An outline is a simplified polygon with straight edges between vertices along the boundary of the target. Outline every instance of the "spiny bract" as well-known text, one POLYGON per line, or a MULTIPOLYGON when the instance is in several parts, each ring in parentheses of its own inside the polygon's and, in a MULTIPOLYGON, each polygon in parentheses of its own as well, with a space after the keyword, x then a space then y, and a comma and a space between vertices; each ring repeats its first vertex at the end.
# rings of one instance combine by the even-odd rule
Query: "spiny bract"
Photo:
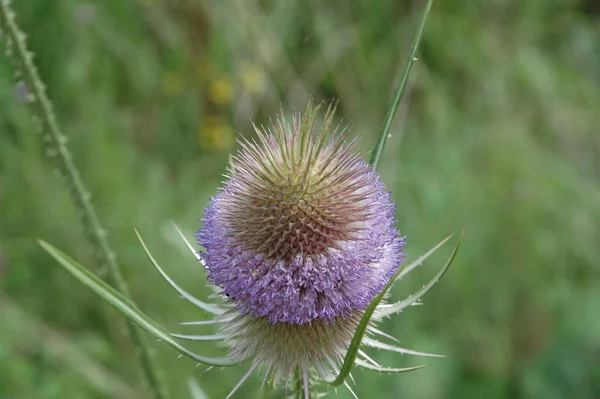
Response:
MULTIPOLYGON (((265 378, 271 377, 274 384, 300 375, 307 398, 310 373, 315 372, 325 379, 331 379, 332 371, 339 371, 366 309, 396 273, 404 257, 402 248, 406 243, 395 228, 395 207, 378 174, 353 149, 355 142, 347 142, 344 129, 333 127, 333 106, 328 108, 321 122, 317 121, 319 107, 313 108, 310 102, 305 113, 293 115, 291 124, 287 124, 283 115, 267 129, 256 129, 257 140, 240 140, 241 149, 230 163, 225 184, 207 206, 202 228, 197 233, 198 243, 205 249, 197 254, 207 269, 209 280, 220 288, 229 309, 214 320, 222 324, 218 335, 228 343, 230 357, 241 360, 253 359, 252 365, 242 382, 258 367, 266 368, 265 378)), ((360 349, 357 365, 383 370, 360 349)), ((389 351, 396 348, 365 337, 363 343, 389 351)), ((368 323, 367 333, 387 336, 368 323)), ((397 348, 404 353, 419 353, 397 348)), ((194 336, 176 335, 193 340, 194 336)), ((410 370, 393 368, 393 372, 410 370)))

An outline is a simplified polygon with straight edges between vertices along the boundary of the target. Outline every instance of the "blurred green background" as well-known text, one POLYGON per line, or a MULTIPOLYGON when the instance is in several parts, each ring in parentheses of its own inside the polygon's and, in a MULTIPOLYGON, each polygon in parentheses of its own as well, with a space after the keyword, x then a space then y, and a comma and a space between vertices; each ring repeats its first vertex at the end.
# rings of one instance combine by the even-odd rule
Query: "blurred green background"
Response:
MULTIPOLYGON (((494 0, 475 2, 450 0, 435 2, 409 88, 384 153, 380 171, 396 201, 399 229, 408 236, 407 254, 412 260, 450 233, 467 226, 466 238, 453 268, 420 306, 384 322, 383 330, 399 338, 405 347, 450 355, 422 371, 398 376, 355 371, 357 395, 364 398, 600 398, 600 16, 594 0, 494 0)), ((199 298, 210 294, 204 273, 176 237, 169 221, 180 223, 191 238, 207 200, 216 191, 237 135, 252 135, 250 120, 265 124, 281 107, 303 109, 309 94, 320 100, 339 99, 338 117, 351 124, 363 150, 372 148, 425 1, 203 0, 105 0, 94 3, 71 0, 14 0, 18 23, 25 30, 63 130, 121 263, 135 303, 174 332, 179 321, 201 320, 208 316, 185 302, 158 277, 137 243, 131 226, 136 225, 167 272, 199 298)), ((95 271, 93 250, 83 236, 80 218, 54 168, 27 108, 17 101, 22 94, 8 59, 0 56, 0 399, 43 398, 142 398, 130 346, 115 338, 114 313, 41 250, 34 239, 43 237, 95 271)), ((244 368, 204 371, 166 346, 154 343, 172 398, 188 398, 187 378, 193 375, 211 398, 224 398, 244 372, 244 368)), ((451 247, 393 288, 394 299, 415 291, 438 270, 451 247)), ((402 367, 424 363, 424 359, 372 352, 383 365, 402 367)), ((252 377, 236 397, 254 397, 260 385, 260 377, 252 377)), ((192 346, 203 354, 223 354, 222 348, 202 343, 192 346)), ((338 390, 339 398, 351 397, 345 389, 338 390)))

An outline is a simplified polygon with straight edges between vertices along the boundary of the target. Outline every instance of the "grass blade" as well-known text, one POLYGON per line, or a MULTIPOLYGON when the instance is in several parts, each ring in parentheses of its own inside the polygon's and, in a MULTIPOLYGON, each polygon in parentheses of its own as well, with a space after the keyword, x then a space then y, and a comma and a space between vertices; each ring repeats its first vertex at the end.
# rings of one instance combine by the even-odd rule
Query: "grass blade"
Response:
POLYGON ((246 359, 239 361, 226 357, 206 357, 195 354, 181 345, 176 341, 157 323, 143 313, 128 299, 64 253, 45 241, 37 240, 43 249, 47 252, 78 280, 97 294, 121 313, 127 317, 140 327, 151 334, 156 338, 166 343, 184 355, 194 360, 208 365, 225 367, 230 366, 234 366, 243 363, 246 359))
POLYGON ((432 7, 433 0, 428 0, 412 43, 408 58, 406 62, 402 77, 397 87, 392 101, 388 108, 380 134, 371 156, 370 163, 375 170, 377 169, 380 159, 382 153, 388 137, 388 135, 404 94, 414 59, 420 44, 426 21, 432 7))
POLYGON ((11 361, 11 352, 18 356, 24 350, 36 347, 35 351, 41 350, 56 367, 65 368, 90 384, 99 395, 94 397, 117 399, 140 399, 133 387, 116 375, 110 369, 81 347, 62 331, 55 330, 24 309, 10 297, 0 292, 0 320, 2 320, 2 344, 4 348, 10 348, 8 360, 3 353, 2 356, 3 365, 11 361))

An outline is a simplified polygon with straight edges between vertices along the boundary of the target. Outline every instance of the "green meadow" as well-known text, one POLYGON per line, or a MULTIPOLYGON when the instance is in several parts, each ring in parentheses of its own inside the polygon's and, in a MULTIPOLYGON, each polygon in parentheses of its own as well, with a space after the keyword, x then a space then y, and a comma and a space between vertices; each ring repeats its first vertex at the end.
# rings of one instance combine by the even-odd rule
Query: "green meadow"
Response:
MULTIPOLYGON (((379 173, 396 201, 398 228, 407 237, 406 256, 412 261, 448 235, 466 228, 465 240, 450 270, 418 307, 412 307, 382 323, 381 329, 399 339, 405 348, 448 355, 432 359, 368 350, 373 359, 388 367, 431 366, 412 373, 391 375, 355 370, 353 389, 361 399, 600 398, 600 13, 590 0, 491 0, 486 2, 434 1, 404 98, 383 153, 379 173)), ((211 326, 183 327, 178 322, 205 320, 209 316, 182 299, 153 268, 134 234, 135 225, 164 269, 189 292, 204 299, 213 293, 202 268, 178 237, 170 222, 177 222, 192 241, 205 205, 221 184, 230 154, 237 150, 236 137, 254 137, 252 122, 265 125, 281 111, 303 110, 310 95, 318 101, 339 100, 336 118, 351 129, 361 151, 370 151, 375 143, 424 6, 425 1, 319 0, 105 0, 91 3, 74 0, 12 0, 16 16, 53 105, 58 122, 121 266, 134 303, 170 331, 193 334, 214 332, 211 326)), ((86 236, 80 213, 56 167, 58 159, 28 107, 26 89, 6 53, 14 50, 0 33, 0 399, 49 399, 152 398, 143 387, 132 344, 121 334, 122 317, 60 267, 35 241, 47 240, 102 277, 107 276, 86 236)), ((187 380, 192 376, 208 398, 224 398, 247 370, 242 367, 207 370, 144 333, 149 340, 171 398, 192 398, 187 380)), ((422 287, 440 269, 452 248, 450 243, 392 288, 392 298, 400 300, 422 287)), ((234 398, 258 398, 262 377, 253 375, 234 398)), ((188 345, 200 354, 222 356, 225 349, 205 341, 188 345)), ((352 398, 344 386, 326 397, 352 398)), ((271 397, 285 397, 279 389, 271 397)))

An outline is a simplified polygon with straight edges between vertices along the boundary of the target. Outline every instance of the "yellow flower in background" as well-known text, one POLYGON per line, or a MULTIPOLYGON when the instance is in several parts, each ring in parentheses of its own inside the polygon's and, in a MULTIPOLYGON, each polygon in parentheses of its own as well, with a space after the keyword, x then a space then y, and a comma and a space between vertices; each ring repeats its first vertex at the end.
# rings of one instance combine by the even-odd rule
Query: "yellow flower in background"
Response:
POLYGON ((244 90, 253 94, 259 94, 265 91, 266 84, 266 79, 263 70, 259 68, 255 65, 248 63, 244 63, 241 68, 241 76, 240 76, 244 90))
POLYGON ((209 94, 210 98, 215 104, 222 105, 229 104, 233 95, 233 90, 232 86, 230 82, 224 79, 219 79, 212 82, 209 87, 209 94))
POLYGON ((207 116, 204 120, 198 131, 198 138, 199 144, 202 148, 215 150, 216 149, 226 149, 231 148, 234 144, 234 135, 231 126, 226 123, 223 119, 217 116, 207 116))
POLYGON ((172 95, 180 93, 183 89, 183 81, 181 75, 178 73, 173 71, 169 71, 164 74, 162 85, 163 91, 167 94, 172 95))

